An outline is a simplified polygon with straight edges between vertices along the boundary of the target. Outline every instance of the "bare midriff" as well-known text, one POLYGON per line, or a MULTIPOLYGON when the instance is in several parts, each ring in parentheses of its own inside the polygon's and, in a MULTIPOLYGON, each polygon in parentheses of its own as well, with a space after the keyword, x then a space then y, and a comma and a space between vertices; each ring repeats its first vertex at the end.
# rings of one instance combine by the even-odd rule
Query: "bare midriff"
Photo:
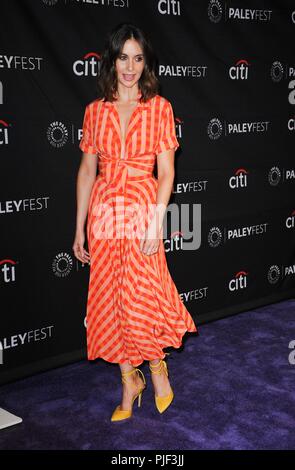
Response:
POLYGON ((147 176, 148 174, 148 172, 145 172, 145 171, 130 167, 131 166, 127 166, 128 175, 131 176, 147 176))

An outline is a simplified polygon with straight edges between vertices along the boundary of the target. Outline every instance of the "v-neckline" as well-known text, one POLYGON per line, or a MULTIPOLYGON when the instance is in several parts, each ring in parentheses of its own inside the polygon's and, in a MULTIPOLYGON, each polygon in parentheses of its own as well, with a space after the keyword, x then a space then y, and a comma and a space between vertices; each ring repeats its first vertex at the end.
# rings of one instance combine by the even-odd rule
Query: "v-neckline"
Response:
POLYGON ((131 113, 131 114, 126 127, 124 138, 123 137, 122 131, 121 120, 118 108, 116 103, 113 103, 114 105, 115 112, 117 113, 118 121, 119 125, 120 133, 121 144, 125 144, 127 139, 128 133, 129 128, 132 121, 133 116, 138 108, 139 106, 139 102, 137 99, 137 103, 136 105, 131 113))

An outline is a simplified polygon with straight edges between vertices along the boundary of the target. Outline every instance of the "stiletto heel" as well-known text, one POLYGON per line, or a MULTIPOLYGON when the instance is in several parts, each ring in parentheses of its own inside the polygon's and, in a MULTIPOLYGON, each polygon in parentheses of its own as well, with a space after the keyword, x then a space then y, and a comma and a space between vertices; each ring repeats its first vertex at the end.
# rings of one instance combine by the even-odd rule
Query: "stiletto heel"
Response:
MULTIPOLYGON (((171 387, 171 392, 167 395, 163 397, 155 395, 155 403, 157 408, 160 413, 163 413, 170 405, 173 400, 174 396, 174 393, 171 387)), ((166 362, 161 359, 157 365, 149 364, 149 367, 152 374, 161 374, 164 367, 164 371, 168 378, 168 370, 166 362), (159 370, 154 370, 155 368, 160 366, 159 370)))
MULTIPOLYGON (((140 369, 137 368, 130 371, 131 372, 122 373, 122 384, 127 383, 126 378, 136 372, 142 376, 143 383, 144 385, 133 399, 132 403, 132 407, 137 397, 138 399, 138 407, 142 406, 141 405, 142 397, 142 393, 146 387, 146 382, 145 377, 143 373, 140 369)), ((111 418, 111 421, 121 421, 130 418, 132 415, 132 409, 130 410, 121 410, 120 405, 118 405, 114 411, 111 418)))
POLYGON ((141 392, 138 397, 138 407, 141 407, 141 402, 142 392, 141 392))

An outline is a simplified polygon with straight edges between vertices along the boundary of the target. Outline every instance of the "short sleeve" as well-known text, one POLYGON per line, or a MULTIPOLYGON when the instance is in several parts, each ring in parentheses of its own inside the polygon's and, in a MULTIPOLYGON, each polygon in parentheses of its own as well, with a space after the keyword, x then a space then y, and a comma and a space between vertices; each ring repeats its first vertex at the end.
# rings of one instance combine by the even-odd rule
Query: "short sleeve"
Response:
POLYGON ((90 104, 88 104, 85 109, 84 116, 83 125, 82 130, 83 134, 79 144, 79 148, 84 152, 90 154, 97 155, 97 151, 96 151, 93 139, 93 120, 92 111, 90 107, 90 104))
POLYGON ((176 150, 179 146, 179 143, 176 137, 175 121, 174 119, 173 110, 170 102, 167 99, 163 108, 162 113, 160 120, 159 139, 156 148, 156 154, 159 154, 167 150, 174 149, 176 150))

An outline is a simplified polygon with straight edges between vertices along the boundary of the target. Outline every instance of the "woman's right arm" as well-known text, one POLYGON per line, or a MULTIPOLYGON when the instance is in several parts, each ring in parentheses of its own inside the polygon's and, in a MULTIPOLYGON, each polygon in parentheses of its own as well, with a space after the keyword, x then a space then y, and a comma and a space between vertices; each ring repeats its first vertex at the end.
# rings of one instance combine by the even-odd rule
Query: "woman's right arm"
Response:
POLYGON ((77 176, 76 189, 77 208, 76 221, 76 229, 74 242, 72 247, 75 255, 82 263, 90 263, 90 258, 89 253, 84 249, 85 237, 84 227, 87 215, 91 191, 96 178, 97 170, 97 159, 94 155, 83 152, 80 165, 77 176))

